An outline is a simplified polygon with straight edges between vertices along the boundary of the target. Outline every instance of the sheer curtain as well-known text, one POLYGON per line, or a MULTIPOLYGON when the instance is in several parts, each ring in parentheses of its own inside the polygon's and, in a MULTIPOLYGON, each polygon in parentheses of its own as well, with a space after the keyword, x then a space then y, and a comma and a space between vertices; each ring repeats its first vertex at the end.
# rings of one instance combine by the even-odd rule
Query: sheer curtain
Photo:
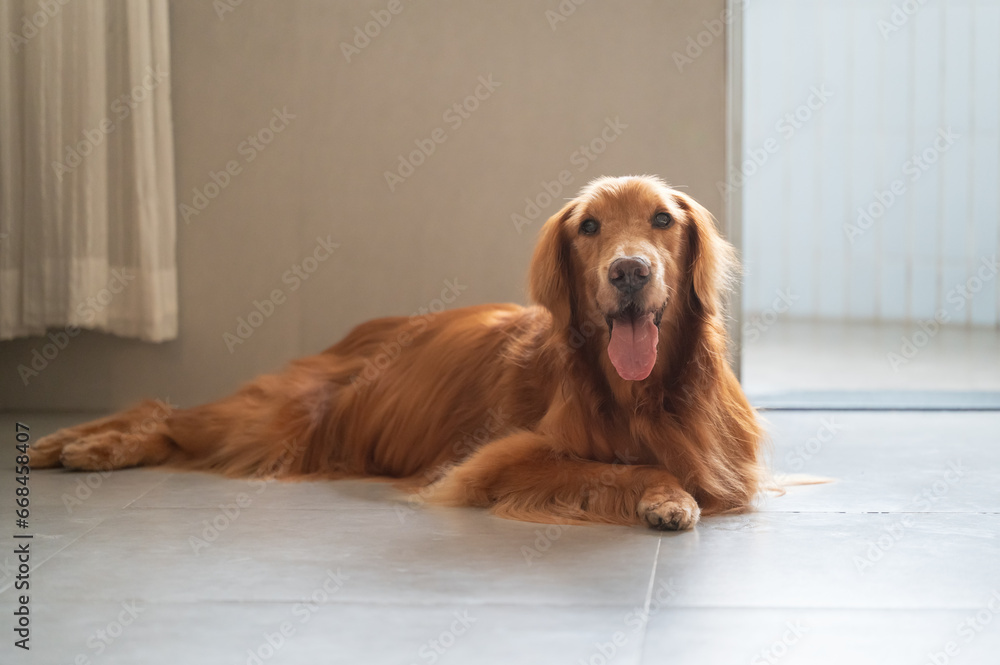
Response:
POLYGON ((0 339, 40 334, 53 327, 78 326, 151 341, 173 339, 177 332, 176 226, 170 89, 167 0, 10 0, 0 3, 0 34, 3 40, 0 62, 0 339))

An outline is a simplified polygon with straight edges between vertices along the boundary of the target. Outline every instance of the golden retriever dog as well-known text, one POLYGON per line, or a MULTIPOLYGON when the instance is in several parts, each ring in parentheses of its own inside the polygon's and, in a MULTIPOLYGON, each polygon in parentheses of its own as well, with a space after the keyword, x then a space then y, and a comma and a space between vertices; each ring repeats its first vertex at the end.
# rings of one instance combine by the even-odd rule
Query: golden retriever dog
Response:
POLYGON ((159 465, 245 476, 299 478, 390 477, 406 481, 431 503, 487 507, 502 517, 535 522, 645 524, 662 530, 690 529, 705 514, 747 509, 762 486, 761 426, 727 363, 723 302, 735 263, 733 250, 716 231, 711 215, 692 199, 654 177, 598 178, 543 225, 530 268, 529 291, 535 306, 505 304, 473 306, 422 317, 383 318, 358 325, 341 341, 320 354, 292 362, 281 374, 260 376, 230 397, 203 406, 173 410, 151 400, 101 420, 57 432, 38 441, 30 452, 32 466, 88 470, 159 465))

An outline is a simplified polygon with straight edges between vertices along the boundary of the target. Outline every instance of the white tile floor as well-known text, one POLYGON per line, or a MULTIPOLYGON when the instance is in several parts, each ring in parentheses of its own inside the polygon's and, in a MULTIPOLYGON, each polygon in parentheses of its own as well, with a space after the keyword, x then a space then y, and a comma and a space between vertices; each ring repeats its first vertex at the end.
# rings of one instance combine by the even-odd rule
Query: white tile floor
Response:
MULTIPOLYGON (((768 412, 775 469, 835 476, 833 484, 793 488, 784 496, 768 497, 756 513, 705 519, 692 533, 662 534, 639 527, 552 527, 504 521, 479 510, 414 507, 388 485, 369 481, 253 484, 206 475, 131 469, 106 475, 40 471, 32 473, 32 651, 24 654, 11 645, 13 540, 12 415, 0 417, 3 446, 0 518, 6 544, 0 557, 0 663, 69 663, 311 663, 695 663, 915 663, 997 663, 1000 634, 1000 412, 768 412)), ((80 416, 25 415, 35 437, 80 420, 80 416)))

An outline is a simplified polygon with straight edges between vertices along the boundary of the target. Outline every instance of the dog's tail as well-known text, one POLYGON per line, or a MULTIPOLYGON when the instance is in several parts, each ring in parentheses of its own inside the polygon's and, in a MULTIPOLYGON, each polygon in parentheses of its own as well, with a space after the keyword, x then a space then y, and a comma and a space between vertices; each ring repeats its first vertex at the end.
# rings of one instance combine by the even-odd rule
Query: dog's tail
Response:
POLYGON ((793 473, 789 474, 783 473, 777 473, 772 475, 772 482, 776 483, 781 487, 785 487, 820 484, 834 482, 837 479, 809 474, 803 474, 793 473))
POLYGON ((768 492, 774 493, 777 497, 786 494, 786 488, 796 486, 823 484, 835 482, 835 478, 826 477, 810 474, 788 473, 774 473, 769 475, 768 479, 763 485, 763 489, 768 492))

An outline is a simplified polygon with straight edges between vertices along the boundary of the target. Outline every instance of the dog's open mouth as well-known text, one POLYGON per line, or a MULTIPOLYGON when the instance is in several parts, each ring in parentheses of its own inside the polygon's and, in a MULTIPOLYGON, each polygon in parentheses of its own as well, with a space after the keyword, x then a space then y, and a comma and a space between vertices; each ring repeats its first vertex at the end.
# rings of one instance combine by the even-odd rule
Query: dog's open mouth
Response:
POLYGON ((664 307, 656 311, 641 312, 634 303, 630 303, 614 316, 605 316, 611 338, 608 347, 608 354, 615 368, 622 379, 632 381, 643 380, 649 376, 656 362, 659 326, 664 307))

